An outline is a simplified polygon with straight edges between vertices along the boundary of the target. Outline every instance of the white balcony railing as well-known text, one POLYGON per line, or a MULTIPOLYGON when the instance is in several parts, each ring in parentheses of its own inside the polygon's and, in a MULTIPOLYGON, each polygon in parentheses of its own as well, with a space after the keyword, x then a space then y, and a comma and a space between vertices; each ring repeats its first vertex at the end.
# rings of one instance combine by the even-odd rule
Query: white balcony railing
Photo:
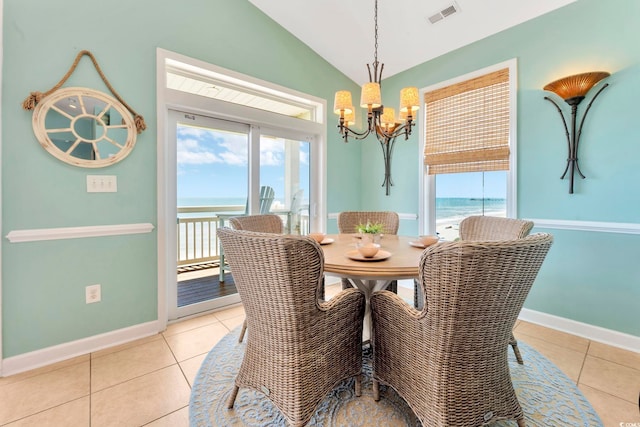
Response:
MULTIPOLYGON (((245 205, 232 206, 214 206, 178 207, 177 230, 177 252, 178 256, 177 265, 181 266, 205 263, 218 263, 220 258, 217 230, 231 214, 244 215, 245 205)), ((299 226, 291 227, 290 232, 298 234, 299 230, 303 230, 303 234, 307 234, 309 217, 306 210, 299 212, 298 218, 300 222, 299 226)), ((275 212, 282 217, 286 226, 290 220, 290 213, 286 211, 275 212)))

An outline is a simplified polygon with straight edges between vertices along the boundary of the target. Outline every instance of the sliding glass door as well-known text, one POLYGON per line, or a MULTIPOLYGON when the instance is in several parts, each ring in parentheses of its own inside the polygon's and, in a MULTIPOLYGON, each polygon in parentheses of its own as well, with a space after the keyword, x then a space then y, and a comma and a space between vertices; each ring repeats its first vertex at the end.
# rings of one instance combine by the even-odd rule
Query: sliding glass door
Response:
POLYGON ((175 241, 176 255, 176 274, 169 291, 169 319, 175 319, 218 308, 239 302, 232 271, 228 271, 217 236, 217 228, 228 225, 228 218, 237 215, 271 213, 281 216, 286 234, 307 234, 310 228, 309 213, 312 150, 311 139, 295 132, 266 128, 178 111, 169 111, 170 136, 175 143, 176 221, 175 241), (260 197, 268 188, 270 196, 266 201, 260 197))
POLYGON ((250 134, 250 127, 244 124, 175 111, 170 111, 170 132, 176 147, 176 231, 175 235, 176 259, 176 275, 169 290, 169 318, 174 319, 240 302, 232 276, 220 281, 220 248, 217 236, 217 228, 225 224, 221 221, 231 215, 245 214, 247 204, 249 167, 248 158, 250 134))

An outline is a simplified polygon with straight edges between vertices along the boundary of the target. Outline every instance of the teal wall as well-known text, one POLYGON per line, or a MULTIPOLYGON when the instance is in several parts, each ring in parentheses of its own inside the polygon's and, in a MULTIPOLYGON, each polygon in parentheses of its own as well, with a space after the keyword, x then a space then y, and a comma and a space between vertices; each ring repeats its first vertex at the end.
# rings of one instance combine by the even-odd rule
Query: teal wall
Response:
MULTIPOLYGON (((157 225, 156 188, 156 102, 155 57, 157 46, 326 99, 330 111, 336 89, 350 89, 357 98, 358 87, 245 0, 187 0, 179 2, 112 0, 107 7, 94 0, 5 0, 3 16, 4 59, 2 98, 2 237, 12 230, 147 222, 157 225), (132 154, 118 164, 99 170, 80 169, 60 162, 40 147, 31 129, 31 114, 21 109, 21 102, 32 91, 46 91, 57 83, 82 48, 93 52, 116 91, 145 118, 148 129, 140 135, 132 154), (118 176, 118 193, 86 193, 86 175, 98 173, 118 176)), ((520 217, 639 223, 640 205, 638 154, 638 110, 630 103, 638 97, 640 52, 634 44, 640 37, 636 23, 640 6, 635 0, 619 0, 616 9, 595 0, 581 1, 385 80, 384 98, 397 99, 399 88, 408 84, 423 87, 516 57, 519 65, 518 122, 518 204, 520 217), (568 195, 568 182, 558 180, 566 156, 561 125, 554 109, 543 98, 542 86, 557 77, 598 69, 611 71, 610 86, 599 98, 588 118, 581 148, 581 165, 588 179, 577 183, 575 195, 568 195)), ((148 234, 27 243, 2 242, 3 357, 10 357, 157 319, 157 231, 148 234), (102 303, 85 305, 84 286, 102 283, 102 303)), ((640 243, 639 236, 552 230, 557 240, 526 304, 528 308, 639 336, 640 328, 637 318, 640 280, 632 259, 640 243)), ((393 164, 394 186, 389 197, 383 195, 381 150, 374 140, 344 144, 337 134, 334 115, 328 111, 328 212, 353 209, 390 209, 411 214, 418 212, 418 134, 397 143, 393 164)), ((67 84, 108 91, 86 57, 67 84)), ((417 226, 403 223, 402 232, 417 233, 417 226)), ((335 221, 329 221, 329 231, 335 231, 335 221)))
MULTIPOLYGON (((3 15, 4 60, 2 99, 2 237, 13 230, 136 223, 157 223, 156 168, 157 143, 156 104, 156 47, 165 49, 326 99, 331 109, 335 90, 342 88, 358 91, 355 84, 245 0, 190 0, 158 3, 154 0, 111 0, 108 5, 94 0, 5 0, 3 15), (93 52, 106 76, 124 100, 146 119, 147 130, 139 135, 133 152, 120 163, 103 169, 84 169, 62 163, 41 148, 32 131, 31 113, 20 108, 23 100, 32 91, 47 91, 64 76, 78 52, 84 49, 93 52), (86 178, 90 174, 117 175, 118 193, 86 193, 86 178)), ((13 244, 2 238, 2 333, 4 358, 150 321, 157 320, 157 229, 148 234, 13 244), (102 284, 102 303, 85 305, 84 287, 96 283, 102 284)), ((343 145, 333 125, 328 133, 329 188, 340 188, 339 194, 330 196, 329 210, 359 207, 356 198, 358 183, 354 176, 359 170, 360 148, 357 144, 343 145)), ((109 93, 87 57, 83 59, 65 87, 89 87, 109 93)))
MULTIPOLYGON (((398 99, 399 88, 409 85, 424 87, 514 58, 518 61, 517 149, 518 159, 518 216, 522 218, 630 223, 640 224, 640 136, 638 100, 640 96, 640 25, 640 3, 636 0, 615 0, 615 4, 594 0, 580 0, 558 10, 408 70, 385 81, 383 99, 398 99), (580 166, 587 179, 577 179, 573 196, 568 194, 568 180, 559 180, 566 163, 566 143, 563 126, 555 107, 543 98, 548 94, 541 88, 555 79, 587 71, 608 71, 613 74, 605 81, 610 84, 593 105, 585 122, 580 144, 580 166)), ((525 304, 527 308, 634 335, 640 337, 640 269, 636 266, 640 247, 640 235, 545 229, 538 227, 533 230, 554 233, 555 243, 525 304)), ((394 187, 391 197, 386 198, 378 183, 363 181, 362 197, 373 207, 411 213, 418 213, 418 182, 422 173, 414 161, 419 154, 418 134, 409 141, 397 143, 393 166, 394 187)), ((373 149, 363 151, 362 164, 379 166, 378 175, 382 174, 380 153, 373 149)), ((406 223, 404 232, 416 233, 418 229, 406 223)), ((582 113, 595 89, 579 107, 582 113)))

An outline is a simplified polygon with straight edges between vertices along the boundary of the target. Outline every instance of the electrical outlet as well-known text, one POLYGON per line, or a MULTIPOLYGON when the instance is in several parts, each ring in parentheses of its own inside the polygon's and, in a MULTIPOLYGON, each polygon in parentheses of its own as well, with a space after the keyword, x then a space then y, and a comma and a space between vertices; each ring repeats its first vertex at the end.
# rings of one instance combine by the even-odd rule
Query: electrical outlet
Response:
POLYGON ((85 291, 86 300, 86 304, 94 303, 102 301, 101 300, 101 286, 100 284, 96 284, 94 285, 86 286, 85 291))
POLYGON ((87 192, 117 192, 117 177, 113 175, 87 175, 87 192))

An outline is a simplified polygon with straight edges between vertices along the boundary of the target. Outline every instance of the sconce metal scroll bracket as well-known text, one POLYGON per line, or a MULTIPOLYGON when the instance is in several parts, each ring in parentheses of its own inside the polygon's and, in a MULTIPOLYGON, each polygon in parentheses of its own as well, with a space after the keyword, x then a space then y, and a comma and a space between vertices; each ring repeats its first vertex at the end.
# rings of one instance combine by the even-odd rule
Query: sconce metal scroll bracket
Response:
POLYGON ((563 173, 560 179, 564 179, 569 171, 570 186, 569 191, 570 195, 574 193, 574 173, 577 172, 583 180, 586 176, 580 171, 578 160, 578 148, 584 122, 587 115, 594 101, 605 88, 609 86, 609 83, 603 85, 593 97, 589 103, 581 119, 578 127, 576 129, 577 113, 577 107, 584 98, 584 96, 578 96, 564 100, 571 106, 571 128, 570 132, 562 110, 558 104, 552 99, 546 96, 543 98, 553 104, 556 108, 561 117, 565 129, 565 133, 567 140, 567 146, 568 152, 567 163, 563 173))

